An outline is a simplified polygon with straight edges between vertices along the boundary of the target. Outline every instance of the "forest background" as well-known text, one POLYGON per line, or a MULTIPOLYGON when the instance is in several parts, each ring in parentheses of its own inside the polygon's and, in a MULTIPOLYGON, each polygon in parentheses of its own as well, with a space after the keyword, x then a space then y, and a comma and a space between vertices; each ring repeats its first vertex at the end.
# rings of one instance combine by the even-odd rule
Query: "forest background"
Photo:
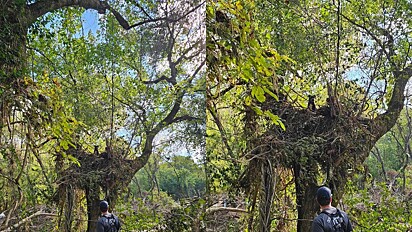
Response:
POLYGON ((63 1, 40 0, 36 1, 2 0, 0 24, 1 55, 0 92, 1 96, 0 179, 0 231, 95 231, 99 201, 105 198, 122 221, 124 231, 308 231, 318 209, 314 195, 318 186, 327 185, 333 190, 335 204, 348 213, 356 231, 407 231, 412 229, 411 200, 412 194, 410 93, 408 81, 412 74, 411 54, 412 32, 412 4, 409 0, 347 1, 185 1, 63 1))

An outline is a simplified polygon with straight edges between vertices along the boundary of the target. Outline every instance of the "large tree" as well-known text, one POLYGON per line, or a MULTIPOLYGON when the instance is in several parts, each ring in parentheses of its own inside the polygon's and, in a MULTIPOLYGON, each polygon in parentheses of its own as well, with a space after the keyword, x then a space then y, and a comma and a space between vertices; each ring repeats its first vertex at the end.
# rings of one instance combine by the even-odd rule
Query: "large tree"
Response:
MULTIPOLYGON (((220 133, 225 155, 237 159, 230 151, 244 147, 232 138, 231 127, 235 120, 227 121, 219 115, 226 115, 230 107, 243 117, 248 148, 243 151, 249 163, 241 182, 248 190, 252 189, 251 201, 256 198, 270 206, 273 201, 273 191, 279 171, 286 168, 292 171, 295 188, 298 219, 297 231, 307 231, 318 208, 315 198, 316 189, 323 184, 332 187, 336 205, 344 192, 345 183, 365 160, 376 141, 393 127, 404 105, 404 93, 408 80, 412 76, 411 57, 410 11, 411 3, 407 1, 363 1, 359 2, 285 1, 273 3, 257 1, 250 3, 240 1, 234 4, 220 4, 217 11, 211 11, 207 18, 217 26, 210 23, 208 52, 214 59, 208 59, 213 72, 209 72, 209 79, 213 84, 209 85, 208 107, 214 126, 220 133), (274 121, 280 118, 286 128, 270 126, 262 116, 269 116, 274 121), (262 72, 268 65, 267 60, 273 56, 279 61, 272 67, 272 72, 262 72), (279 55, 271 53, 269 48, 275 49, 277 53, 287 56, 295 62, 282 62, 279 55), (255 59, 249 65, 245 58, 250 53, 257 57, 264 53, 263 58, 255 59), (311 94, 316 95, 315 108, 309 108, 311 94), (222 24, 232 24, 231 31, 219 28, 222 24), (274 98, 268 91, 255 85, 264 86, 278 95, 274 98), (242 40, 246 37, 258 42, 249 44, 242 40), (261 46, 247 51, 248 46, 257 43, 261 46), (272 76, 270 89, 264 76, 272 76), (253 5, 249 14, 242 13, 244 9, 253 5)), ((261 231, 270 231, 270 213, 275 209, 259 207, 261 231)), ((223 160, 228 158, 218 157, 223 160)))
MULTIPOLYGON (((1 8, 1 80, 1 139, 2 157, 10 163, 7 173, 2 173, 2 177, 12 190, 5 194, 3 210, 8 210, 7 222, 1 226, 9 226, 10 218, 22 205, 23 198, 22 185, 43 182, 48 190, 59 189, 55 194, 61 208, 59 226, 60 230, 70 231, 73 227, 73 212, 84 194, 87 201, 88 231, 95 231, 95 222, 99 216, 98 203, 102 197, 109 198, 113 207, 121 189, 129 183, 136 172, 144 166, 155 148, 156 136, 161 133, 173 136, 176 141, 184 141, 192 133, 197 133, 201 139, 203 126, 202 106, 205 62, 202 13, 203 3, 199 1, 159 2, 139 2, 111 3, 96 0, 84 1, 1 1, 1 8), (79 9, 92 9, 101 14, 103 19, 100 37, 92 35, 83 35, 72 19, 84 10, 68 11, 69 7, 79 9), (105 145, 113 159, 102 158, 95 153, 103 153, 105 145), (93 154, 92 144, 103 145, 93 154), (22 199, 15 201, 11 197, 19 193, 22 199), (42 179, 32 179, 31 175, 40 176, 36 173, 41 173, 42 179), (137 20, 135 24, 129 23, 125 18, 131 21, 137 20), (50 161, 52 156, 55 160, 55 166, 50 161), (22 180, 21 176, 27 176, 27 180, 22 180)), ((53 193, 41 192, 50 198, 53 193)))

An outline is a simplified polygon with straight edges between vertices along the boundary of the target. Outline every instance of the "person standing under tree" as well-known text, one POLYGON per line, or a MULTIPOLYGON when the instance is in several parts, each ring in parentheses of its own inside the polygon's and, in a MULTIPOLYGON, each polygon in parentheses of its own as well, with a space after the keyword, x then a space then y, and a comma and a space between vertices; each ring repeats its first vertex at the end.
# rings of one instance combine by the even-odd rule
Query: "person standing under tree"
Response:
POLYGON ((95 232, 118 232, 120 229, 120 223, 118 217, 113 214, 108 212, 109 206, 108 202, 106 201, 101 201, 99 205, 101 213, 101 217, 99 219, 97 223, 97 231, 95 232))
POLYGON ((346 213, 336 208, 331 205, 332 201, 332 195, 331 190, 327 187, 320 187, 317 191, 317 202, 319 203, 321 210, 320 214, 313 220, 311 231, 314 232, 352 232, 353 230, 352 226, 346 213))

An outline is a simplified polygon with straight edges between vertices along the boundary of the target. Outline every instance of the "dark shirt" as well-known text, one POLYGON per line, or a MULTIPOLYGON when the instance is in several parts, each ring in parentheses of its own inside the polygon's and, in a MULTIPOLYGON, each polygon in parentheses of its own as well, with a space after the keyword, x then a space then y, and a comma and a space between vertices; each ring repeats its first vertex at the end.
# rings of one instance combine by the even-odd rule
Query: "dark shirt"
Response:
MULTIPOLYGON (((334 232, 333 226, 332 219, 330 215, 334 215, 337 214, 337 210, 334 206, 329 208, 325 209, 313 220, 311 231, 314 232, 334 232)), ((352 226, 346 213, 340 210, 339 209, 340 214, 341 214, 343 219, 343 223, 341 224, 344 232, 349 232, 353 231, 352 226)))
POLYGON ((109 213, 105 215, 102 215, 99 219, 97 223, 97 231, 95 232, 116 232, 120 230, 120 223, 118 217, 113 214, 109 213))

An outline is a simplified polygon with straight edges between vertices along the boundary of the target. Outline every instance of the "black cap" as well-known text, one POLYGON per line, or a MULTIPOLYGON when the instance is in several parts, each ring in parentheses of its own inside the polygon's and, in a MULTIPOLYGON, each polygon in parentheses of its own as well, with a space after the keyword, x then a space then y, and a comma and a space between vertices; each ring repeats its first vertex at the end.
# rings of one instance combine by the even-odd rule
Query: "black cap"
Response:
POLYGON ((101 211, 103 212, 107 211, 109 206, 108 202, 103 200, 103 201, 100 202, 99 206, 101 211))
POLYGON ((322 206, 328 205, 330 202, 332 194, 330 189, 328 187, 322 186, 324 187, 320 187, 317 191, 317 199, 318 203, 322 206))

